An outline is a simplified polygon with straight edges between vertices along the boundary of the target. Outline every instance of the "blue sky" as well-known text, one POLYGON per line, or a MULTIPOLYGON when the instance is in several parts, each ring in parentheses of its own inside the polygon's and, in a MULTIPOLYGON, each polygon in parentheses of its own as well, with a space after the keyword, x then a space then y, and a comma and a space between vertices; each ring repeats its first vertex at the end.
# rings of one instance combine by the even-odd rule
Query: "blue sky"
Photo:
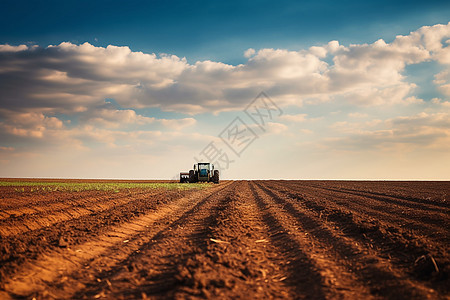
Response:
POLYGON ((0 2, 0 177, 172 178, 181 170, 187 169, 211 141, 233 162, 221 171, 226 178, 426 179, 449 179, 450 155, 450 3, 446 1, 247 1, 8 1, 0 2), (238 116, 258 138, 238 157, 219 135, 238 116), (272 116, 261 128, 243 110, 263 90, 282 113, 272 116))
POLYGON ((339 40, 342 44, 359 43, 371 43, 380 38, 390 41, 398 34, 406 34, 424 25, 433 25, 437 23, 447 23, 450 12, 449 1, 261 1, 114 1, 110 0, 94 1, 14 1, 4 0, 0 5, 0 42, 14 44, 33 42, 41 46, 69 41, 76 43, 88 42, 97 46, 118 45, 128 46, 134 51, 142 51, 148 53, 168 53, 187 58, 191 62, 207 59, 218 60, 228 63, 243 63, 242 52, 249 48, 282 48, 296 50, 318 44, 326 43, 331 40, 339 40))

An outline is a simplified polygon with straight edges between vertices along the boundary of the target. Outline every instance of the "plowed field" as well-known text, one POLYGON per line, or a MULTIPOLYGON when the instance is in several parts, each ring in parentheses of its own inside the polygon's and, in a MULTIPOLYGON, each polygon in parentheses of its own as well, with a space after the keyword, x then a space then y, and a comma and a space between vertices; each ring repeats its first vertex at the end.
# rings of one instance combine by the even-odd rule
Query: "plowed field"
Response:
POLYGON ((116 191, 101 190, 67 191, 38 190, 34 191, 21 190, 16 187, 0 187, 0 299, 100 299, 219 298, 356 299, 450 299, 450 182, 363 182, 341 181, 227 181, 201 189, 133 188, 116 191))

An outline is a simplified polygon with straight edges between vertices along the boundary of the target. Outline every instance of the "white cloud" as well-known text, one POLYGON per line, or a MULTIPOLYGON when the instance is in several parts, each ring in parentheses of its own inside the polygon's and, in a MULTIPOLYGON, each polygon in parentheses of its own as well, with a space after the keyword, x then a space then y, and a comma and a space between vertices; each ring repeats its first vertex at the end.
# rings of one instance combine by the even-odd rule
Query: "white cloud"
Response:
POLYGON ((158 120, 161 124, 169 128, 179 130, 183 128, 188 127, 195 125, 197 121, 193 118, 184 118, 182 119, 162 119, 158 120))
POLYGON ((347 115, 351 118, 367 118, 368 116, 368 114, 366 113, 353 112, 355 113, 350 113, 347 115))
POLYGON ((312 130, 306 129, 301 129, 298 131, 302 134, 308 135, 312 135, 314 132, 312 130))
POLYGON ((309 48, 309 52, 314 55, 320 58, 325 58, 327 55, 327 49, 325 47, 321 47, 313 46, 309 48))
POLYGON ((445 70, 435 75, 435 79, 434 82, 438 87, 443 94, 450 97, 450 69, 446 70, 445 70))
POLYGON ((432 113, 426 113, 422 112, 411 116, 401 116, 385 120, 376 120, 359 123, 355 123, 344 121, 334 123, 331 128, 344 135, 339 137, 327 138, 325 143, 336 149, 356 151, 390 150, 401 147, 401 149, 411 151, 416 148, 425 149, 450 150, 450 113, 446 112, 432 113))
POLYGON ((153 117, 148 117, 137 114, 133 109, 117 109, 106 103, 106 108, 92 109, 82 118, 85 119, 88 124, 95 124, 96 126, 100 126, 108 128, 123 128, 130 125, 141 126, 152 124, 159 124, 167 128, 180 130, 186 127, 193 126, 197 121, 193 118, 169 119, 160 119, 153 117))
POLYGON ((128 125, 141 125, 150 124, 155 122, 155 118, 151 117, 147 117, 140 115, 136 114, 135 110, 127 110, 109 109, 103 108, 96 111, 90 113, 91 117, 88 116, 88 123, 98 125, 109 128, 119 128, 128 125))
POLYGON ((247 49, 244 53, 244 57, 249 58, 253 56, 256 52, 255 50, 256 49, 251 48, 247 49))
POLYGON ((28 49, 28 46, 25 45, 13 46, 6 44, 2 45, 0 45, 0 52, 14 52, 23 51, 28 49))
POLYGON ((266 126, 267 133, 272 134, 280 134, 288 130, 288 128, 285 124, 273 122, 269 122, 266 126))
POLYGON ((283 121, 294 122, 304 122, 308 120, 308 115, 306 114, 296 114, 294 115, 286 114, 279 117, 279 119, 283 121))
POLYGON ((372 87, 368 86, 354 89, 338 96, 343 100, 353 105, 360 106, 386 105, 393 104, 409 104, 412 102, 420 102, 420 100, 413 101, 408 95, 416 88, 416 84, 404 83, 400 83, 400 84, 383 87, 372 87))
POLYGON ((292 122, 302 122, 306 121, 307 117, 307 114, 298 114, 292 115, 286 114, 279 117, 281 118, 279 119, 292 122))
MULTIPOLYGON (((8 134, 25 137, 42 138, 46 130, 62 129, 64 126, 62 121, 55 117, 48 117, 41 113, 35 113, 32 112, 28 113, 16 113, 4 115, 5 120, 0 122, 0 127, 2 131, 8 134)), ((0 115, 2 115, 2 111, 0 109, 0 115)))
MULTIPOLYGON (((397 103, 406 100, 414 90, 415 86, 405 81, 404 66, 433 59, 442 64, 448 64, 449 45, 443 45, 450 35, 450 24, 424 27, 406 36, 399 36, 391 43, 379 40, 372 44, 343 46, 334 40, 323 46, 312 46, 309 50, 291 51, 280 49, 263 49, 256 51, 250 48, 244 53, 248 58, 247 63, 235 66, 213 61, 200 61, 189 65, 186 60, 173 55, 158 55, 132 51, 127 47, 110 46, 103 48, 88 44, 76 45, 67 42, 45 48, 2 45, 0 53, 0 103, 3 108, 16 109, 45 109, 54 113, 72 113, 100 105, 107 98, 113 98, 123 107, 135 108, 154 107, 191 114, 239 109, 262 90, 286 104, 301 104, 303 99, 324 99, 346 101, 355 105, 375 105, 397 103)), ((436 80, 444 94, 448 96, 448 70, 441 73, 436 80)))
POLYGON ((422 39, 422 42, 425 48, 431 51, 434 59, 441 63, 449 64, 450 60, 448 44, 448 39, 450 36, 450 22, 446 25, 442 24, 438 24, 433 26, 424 26, 416 32, 410 34, 411 38, 414 38, 415 40, 422 39), (446 46, 443 45, 443 39, 446 46))
POLYGON ((335 53, 340 50, 346 49, 345 48, 345 47, 340 45, 338 41, 334 40, 332 41, 330 41, 326 46, 327 51, 334 54, 335 53))

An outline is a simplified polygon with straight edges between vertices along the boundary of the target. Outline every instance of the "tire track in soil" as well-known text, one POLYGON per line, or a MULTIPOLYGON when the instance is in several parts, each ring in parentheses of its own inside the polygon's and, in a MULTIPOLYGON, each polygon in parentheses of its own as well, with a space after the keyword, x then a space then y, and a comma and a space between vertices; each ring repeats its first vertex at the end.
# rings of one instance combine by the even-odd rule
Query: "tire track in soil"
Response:
POLYGON ((355 287, 368 288, 372 295, 378 297, 418 299, 423 299, 435 296, 436 292, 416 281, 412 282, 410 278, 400 270, 392 265, 389 260, 383 259, 380 255, 364 245, 355 241, 340 233, 338 229, 328 224, 306 209, 297 206, 296 204, 274 189, 267 188, 264 182, 255 183, 278 208, 277 212, 283 219, 295 221, 307 237, 310 237, 312 245, 311 249, 314 251, 321 249, 325 249, 324 260, 319 267, 324 267, 333 261, 345 270, 344 274, 351 274, 354 279, 354 285, 349 288, 355 291, 355 287))
MULTIPOLYGON (((141 215, 155 208, 158 203, 162 205, 182 196, 179 191, 160 191, 157 192, 150 191, 150 195, 160 195, 159 199, 153 201, 140 192, 132 193, 129 197, 130 201, 120 206, 111 206, 110 208, 65 221, 57 222, 51 226, 25 232, 16 236, 0 237, 0 278, 7 276, 25 261, 30 259, 34 259, 49 249, 57 249, 84 242, 106 231, 112 226, 117 226, 130 218, 141 215)), ((190 191, 185 191, 184 194, 189 194, 190 191)))
POLYGON ((341 192, 343 191, 348 193, 357 195, 378 200, 385 201, 402 206, 406 206, 414 209, 418 209, 432 211, 439 213, 448 213, 450 210, 445 203, 439 203, 428 201, 423 199, 415 198, 401 197, 394 195, 373 192, 369 191, 352 189, 348 188, 343 188, 341 189, 333 189, 341 192))
POLYGON ((419 237, 398 231, 389 224, 385 224, 374 218, 358 214, 358 211, 350 211, 331 200, 319 200, 312 195, 296 192, 289 187, 280 185, 274 182, 265 183, 270 190, 284 195, 294 205, 310 212, 330 226, 335 226, 345 236, 352 239, 359 244, 369 249, 376 250, 375 255, 389 261, 392 267, 399 270, 415 284, 422 285, 424 290, 437 290, 442 294, 448 294, 449 275, 448 270, 449 263, 447 247, 445 243, 437 244, 430 244, 430 242, 419 237), (440 271, 436 272, 429 255, 433 257, 439 267, 440 271), (417 264, 418 258, 427 258, 421 264, 417 264))
POLYGON ((332 202, 338 203, 347 209, 356 213, 363 214, 368 218, 376 218, 391 225, 401 231, 403 231, 402 226, 408 230, 414 230, 414 235, 429 238, 436 239, 441 242, 442 238, 447 238, 447 244, 450 237, 443 232, 443 228, 448 227, 448 216, 441 216, 440 222, 438 222, 440 226, 421 223, 421 218, 426 217, 427 211, 421 211, 421 215, 412 215, 412 213, 417 213, 417 211, 402 210, 401 207, 396 208, 380 201, 372 202, 367 198, 360 196, 347 197, 349 195, 343 192, 339 193, 334 193, 322 187, 312 186, 298 186, 293 183, 285 185, 299 192, 310 194, 317 198, 324 198, 332 202))
MULTIPOLYGON (((450 195, 450 185, 445 182, 415 182, 416 186, 420 184, 420 190, 411 186, 411 182, 389 182, 388 184, 379 182, 353 182, 349 184, 349 182, 344 182, 344 185, 328 181, 327 182, 327 186, 356 192, 360 192, 383 197, 386 196, 411 203, 417 203, 431 207, 445 208, 448 209, 447 197, 450 195), (366 185, 370 183, 370 187, 366 185)), ((310 185, 317 186, 324 186, 324 183, 314 182, 303 182, 310 185)))
MULTIPOLYGON (((379 246, 379 250, 389 258, 394 257, 403 262, 411 268, 416 266, 416 260, 423 255, 432 254, 442 267, 438 278, 450 277, 450 263, 447 245, 450 243, 449 227, 450 223, 448 215, 442 218, 442 227, 431 230, 426 230, 416 223, 411 224, 409 221, 398 215, 381 212, 367 207, 367 202, 371 200, 360 197, 356 199, 349 199, 338 194, 322 193, 320 188, 313 188, 301 186, 297 183, 291 183, 283 186, 276 182, 271 183, 281 189, 288 187, 292 190, 301 193, 293 196, 308 199, 322 199, 304 202, 314 205, 318 202, 322 202, 322 206, 333 207, 339 211, 344 212, 333 212, 333 214, 347 215, 350 213, 354 216, 362 220, 370 220, 372 224, 365 224, 362 229, 367 236, 370 233, 375 236, 378 242, 372 245, 379 246), (403 253, 416 254, 414 257, 407 257, 403 253)), ((434 268, 426 268, 426 270, 419 270, 411 271, 419 277, 437 277, 432 274, 434 268)), ((427 211, 422 211, 416 210, 415 212, 418 216, 430 213, 427 211)))
POLYGON ((111 192, 95 191, 82 191, 74 193, 68 192, 51 192, 31 194, 24 196, 20 195, 16 198, 4 198, 0 200, 0 220, 12 217, 17 217, 48 212, 49 211, 57 211, 62 210, 76 206, 85 207, 94 203, 99 203, 127 197, 132 193, 145 193, 147 194, 157 190, 148 190, 144 191, 136 189, 129 189, 112 194, 111 192), (21 205, 20 206, 19 197, 23 197, 25 202, 28 197, 28 202, 21 205))
MULTIPOLYGON (((417 216, 413 215, 407 216, 412 220, 417 221, 421 223, 426 223, 434 226, 441 227, 438 225, 442 225, 443 220, 450 212, 449 208, 439 207, 432 207, 419 203, 410 203, 406 201, 401 201, 394 199, 387 195, 380 196, 367 194, 368 193, 357 192, 346 189, 341 189, 318 187, 318 188, 329 191, 339 193, 346 195, 351 195, 358 196, 358 198, 368 198, 373 200, 377 203, 384 205, 387 203, 394 204, 390 206, 390 207, 395 214, 397 214, 398 209, 407 209, 415 212, 419 210, 424 211, 433 211, 434 214, 417 216)), ((432 231, 435 227, 430 227, 432 231)))
POLYGON ((264 193, 253 181, 250 187, 259 210, 264 221, 271 230, 270 240, 279 250, 289 263, 289 270, 288 277, 285 282, 295 291, 295 298, 312 298, 317 299, 336 298, 340 298, 344 297, 344 291, 348 291, 352 290, 359 295, 364 295, 367 297, 368 293, 358 285, 351 287, 352 280, 330 260, 328 266, 321 266, 320 261, 326 260, 323 254, 318 251, 311 251, 312 244, 304 237, 304 233, 295 234, 298 230, 297 224, 292 222, 292 218, 285 215, 274 204, 270 196, 264 193), (338 285, 333 288, 331 286, 334 284, 338 285))
POLYGON ((74 298, 109 298, 118 299, 155 297, 168 298, 173 298, 179 286, 183 284, 181 278, 176 276, 180 271, 180 266, 185 265, 187 261, 191 260, 204 251, 208 244, 208 240, 215 222, 220 211, 227 209, 229 197, 235 193, 236 186, 233 181, 218 191, 214 191, 194 202, 195 206, 183 210, 183 214, 157 232, 152 234, 148 240, 139 247, 139 251, 132 253, 113 267, 98 273, 98 278, 105 278, 102 283, 92 282, 86 283, 85 287, 74 294, 74 298))
POLYGON ((111 228, 102 235, 90 238, 95 239, 64 250, 58 249, 48 251, 36 259, 23 263, 18 271, 2 285, 6 293, 0 293, 2 297, 28 297, 57 299, 62 298, 69 298, 78 291, 86 286, 78 279, 96 279, 95 275, 120 263, 123 259, 137 251, 145 241, 151 241, 152 233, 159 229, 169 226, 172 220, 193 206, 196 202, 203 201, 219 189, 226 189, 229 184, 223 184, 218 187, 196 192, 191 195, 177 199, 172 203, 158 207, 148 213, 127 222, 111 228))
POLYGON ((236 188, 237 192, 228 199, 227 208, 219 212, 210 233, 215 239, 209 242, 204 252, 196 255, 195 259, 190 259, 181 267, 177 276, 183 285, 177 287, 174 298, 204 297, 214 299, 220 298, 237 299, 293 299, 296 294, 292 287, 285 284, 288 272, 288 264, 286 259, 270 241, 270 232, 258 212, 258 208, 249 187, 249 183, 245 181, 239 181, 236 188))
POLYGON ((37 208, 27 208, 22 210, 16 214, 12 211, 8 211, 10 217, 0 220, 0 235, 5 237, 15 235, 21 234, 25 232, 35 230, 69 220, 73 220, 86 215, 104 211, 112 207, 118 207, 126 205, 137 197, 142 197, 155 196, 162 193, 161 191, 142 191, 134 194, 130 197, 131 194, 117 197, 91 198, 81 199, 81 201, 70 203, 55 203, 48 206, 44 206, 37 208))
MULTIPOLYGON (((270 186, 275 186, 279 189, 284 191, 287 195, 300 201, 311 209, 322 213, 323 214, 338 214, 349 217, 347 219, 354 217, 361 220, 370 221, 370 225, 368 222, 361 222, 356 225, 362 226, 360 229, 365 232, 369 232, 376 231, 379 226, 385 226, 384 230, 388 232, 403 234, 409 241, 416 241, 416 245, 419 249, 414 252, 425 252, 434 251, 427 245, 423 244, 424 239, 419 237, 416 235, 412 235, 408 232, 404 232, 403 228, 396 223, 397 219, 395 215, 390 215, 388 220, 379 219, 374 216, 366 213, 363 205, 355 205, 349 206, 347 202, 341 201, 326 200, 316 201, 318 195, 314 191, 312 195, 307 190, 300 187, 290 187, 288 188, 274 183, 270 186), (331 207, 335 211, 329 211, 331 207)), ((440 236, 440 244, 445 244, 445 234, 440 236)), ((386 236, 386 237, 386 245, 394 243, 386 236)), ((395 249, 401 251, 406 250, 405 246, 401 249, 395 249)), ((434 234, 426 237, 434 238, 434 234)), ((329 199, 328 194, 326 199, 329 199)))
MULTIPOLYGON (((113 194, 111 191, 98 191, 94 190, 74 192, 67 191, 41 192, 16 192, 14 197, 4 198, 0 198, 0 218, 7 218, 12 215, 17 217, 27 213, 35 213, 41 211, 45 208, 53 210, 53 205, 57 208, 66 203, 75 204, 83 206, 91 204, 88 200, 98 202, 126 197, 130 194, 134 194, 142 192, 142 189, 136 188, 119 191, 113 194)), ((146 192, 150 192, 153 190, 147 190, 146 192)))
MULTIPOLYGON (((20 214, 21 209, 38 206, 38 207, 51 205, 51 204, 63 201, 75 201, 89 197, 93 195, 101 197, 102 196, 110 196, 110 193, 102 191, 80 191, 75 193, 71 193, 60 191, 56 191, 52 192, 13 192, 9 195, 5 197, 0 196, 0 210, 17 209, 20 214)), ((5 192, 0 189, 0 194, 5 192)))

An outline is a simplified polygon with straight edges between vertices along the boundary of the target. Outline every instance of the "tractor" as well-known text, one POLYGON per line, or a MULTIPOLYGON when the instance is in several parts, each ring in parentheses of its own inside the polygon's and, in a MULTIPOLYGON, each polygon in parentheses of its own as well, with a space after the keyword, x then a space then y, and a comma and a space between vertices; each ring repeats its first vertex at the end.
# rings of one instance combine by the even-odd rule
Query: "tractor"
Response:
POLYGON ((184 183, 189 182, 189 183, 204 182, 210 182, 219 183, 219 170, 214 169, 214 165, 210 163, 201 162, 194 165, 193 170, 191 170, 187 173, 182 171, 180 174, 180 183, 184 183))

